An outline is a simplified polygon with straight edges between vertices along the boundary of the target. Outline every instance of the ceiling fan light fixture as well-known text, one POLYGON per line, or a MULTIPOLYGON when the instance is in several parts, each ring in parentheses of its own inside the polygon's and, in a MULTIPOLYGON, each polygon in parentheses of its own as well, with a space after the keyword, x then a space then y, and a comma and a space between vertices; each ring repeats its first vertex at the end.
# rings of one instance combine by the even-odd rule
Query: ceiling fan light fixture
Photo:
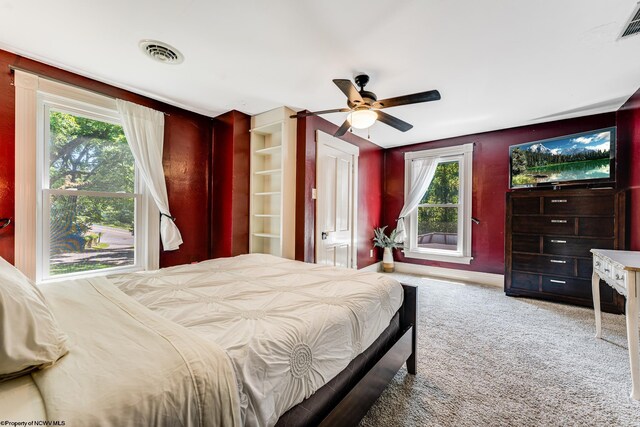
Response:
POLYGON ((372 126, 378 118, 378 114, 372 110, 357 110, 352 112, 348 115, 347 119, 352 127, 356 129, 366 129, 372 126))

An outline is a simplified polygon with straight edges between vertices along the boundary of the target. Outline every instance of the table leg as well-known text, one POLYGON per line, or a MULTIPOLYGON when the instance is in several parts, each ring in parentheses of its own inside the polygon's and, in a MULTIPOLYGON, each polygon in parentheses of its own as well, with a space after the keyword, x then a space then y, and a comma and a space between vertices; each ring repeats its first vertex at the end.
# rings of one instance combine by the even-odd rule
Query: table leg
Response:
POLYGON ((640 377, 639 364, 640 360, 638 321, 638 304, 636 282, 636 274, 633 272, 629 272, 629 278, 627 286, 626 315, 626 320, 628 344, 630 359, 630 363, 632 382, 631 398, 635 400, 640 400, 640 377))
POLYGON ((599 286, 600 278, 594 269, 592 276, 592 292, 594 307, 595 318, 596 330, 595 338, 601 338, 601 331, 602 327, 601 322, 601 314, 600 295, 600 291, 599 286))

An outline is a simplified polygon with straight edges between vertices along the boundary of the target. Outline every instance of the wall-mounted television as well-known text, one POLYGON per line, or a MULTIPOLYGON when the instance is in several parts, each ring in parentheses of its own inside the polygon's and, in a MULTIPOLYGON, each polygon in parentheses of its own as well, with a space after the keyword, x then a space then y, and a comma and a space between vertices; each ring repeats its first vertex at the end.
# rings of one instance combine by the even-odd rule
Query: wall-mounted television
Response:
POLYGON ((510 158, 510 188, 526 188, 544 186, 575 185, 598 185, 613 184, 615 180, 615 159, 616 127, 611 127, 587 132, 520 144, 511 146, 509 150, 510 158))

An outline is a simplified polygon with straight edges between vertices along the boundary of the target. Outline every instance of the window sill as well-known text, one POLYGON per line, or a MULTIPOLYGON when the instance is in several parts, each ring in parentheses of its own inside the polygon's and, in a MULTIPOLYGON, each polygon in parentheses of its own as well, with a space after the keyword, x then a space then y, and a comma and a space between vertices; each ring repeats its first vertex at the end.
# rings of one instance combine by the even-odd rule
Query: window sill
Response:
POLYGON ((439 253, 438 254, 434 253, 414 251, 404 250, 403 252, 405 257, 408 258, 428 260, 435 261, 445 262, 463 264, 470 264, 473 257, 458 255, 460 254, 451 254, 451 255, 439 253))
POLYGON ((69 273, 58 276, 51 276, 45 279, 38 280, 36 285, 55 283, 69 280, 84 279, 99 277, 104 277, 119 274, 131 273, 140 271, 144 271, 143 267, 135 266, 116 267, 108 268, 86 272, 73 273, 69 273))

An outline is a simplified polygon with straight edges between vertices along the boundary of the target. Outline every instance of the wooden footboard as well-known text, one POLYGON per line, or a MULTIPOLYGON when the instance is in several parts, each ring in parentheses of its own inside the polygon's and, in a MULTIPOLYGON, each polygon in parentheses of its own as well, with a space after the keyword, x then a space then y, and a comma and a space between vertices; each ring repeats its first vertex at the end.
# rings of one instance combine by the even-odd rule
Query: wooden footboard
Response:
POLYGON ((346 426, 356 426, 379 397, 401 367, 406 361, 408 373, 416 374, 418 300, 417 287, 413 285, 402 284, 404 291, 404 297, 403 304, 400 309, 400 330, 392 346, 337 405, 319 425, 325 427, 346 426))
POLYGON ((417 364, 416 360, 417 354, 417 328, 418 306, 418 291, 417 286, 405 284, 403 282, 404 296, 403 304, 400 310, 400 320, 401 330, 406 330, 411 327, 412 340, 411 341, 411 354, 406 360, 408 373, 415 375, 417 371, 417 364))

